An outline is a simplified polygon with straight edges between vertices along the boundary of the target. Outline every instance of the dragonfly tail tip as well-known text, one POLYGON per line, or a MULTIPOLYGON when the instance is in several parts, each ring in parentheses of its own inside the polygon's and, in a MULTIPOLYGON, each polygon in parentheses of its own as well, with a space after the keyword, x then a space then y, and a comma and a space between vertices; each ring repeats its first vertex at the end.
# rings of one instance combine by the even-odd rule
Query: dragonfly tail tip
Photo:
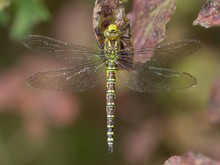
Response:
POLYGON ((113 153, 113 145, 108 145, 108 151, 109 153, 113 153))

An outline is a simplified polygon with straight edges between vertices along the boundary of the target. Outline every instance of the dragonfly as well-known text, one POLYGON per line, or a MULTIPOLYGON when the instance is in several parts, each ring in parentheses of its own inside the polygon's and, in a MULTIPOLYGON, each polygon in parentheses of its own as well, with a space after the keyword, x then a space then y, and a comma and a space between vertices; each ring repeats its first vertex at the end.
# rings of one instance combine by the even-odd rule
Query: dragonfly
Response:
POLYGON ((177 41, 165 44, 161 44, 151 48, 142 48, 140 49, 131 47, 123 48, 120 47, 120 43, 122 31, 114 24, 110 24, 104 32, 105 41, 103 47, 99 48, 93 48, 72 44, 44 36, 36 35, 30 35, 25 37, 22 42, 26 47, 44 56, 59 60, 72 65, 68 67, 59 68, 36 73, 29 77, 26 81, 28 86, 41 89, 61 91, 81 92, 97 86, 100 82, 100 80, 106 77, 106 106, 107 128, 107 140, 108 150, 111 154, 113 152, 114 132, 114 121, 116 94, 116 73, 118 79, 127 87, 135 91, 142 92, 165 92, 188 88, 194 86, 197 82, 196 78, 187 73, 165 68, 164 66, 171 64, 180 58, 197 51, 202 45, 201 41, 190 39, 177 41), (134 60, 133 57, 137 57, 144 60, 134 60))

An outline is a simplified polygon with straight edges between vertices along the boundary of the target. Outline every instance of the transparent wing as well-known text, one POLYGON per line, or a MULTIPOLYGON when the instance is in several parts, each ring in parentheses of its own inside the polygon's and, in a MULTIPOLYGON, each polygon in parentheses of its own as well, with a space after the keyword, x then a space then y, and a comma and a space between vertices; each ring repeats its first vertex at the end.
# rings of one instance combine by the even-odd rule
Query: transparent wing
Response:
POLYGON ((157 46, 152 48, 138 49, 127 48, 123 50, 122 49, 120 53, 121 55, 121 60, 128 63, 136 63, 140 63, 144 64, 148 66, 155 66, 155 67, 167 65, 177 61, 179 59, 193 53, 197 51, 201 48, 203 44, 200 41, 196 40, 179 40, 181 41, 177 41, 169 43, 158 45, 157 46))
POLYGON ((76 45, 70 44, 62 41, 47 37, 38 35, 30 35, 25 37, 22 41, 23 44, 28 48, 34 51, 43 55, 44 56, 50 57, 57 60, 71 63, 72 64, 82 64, 100 60, 101 53, 100 50, 76 45))
POLYGON ((90 88, 92 88, 98 85, 99 84, 99 80, 104 77, 104 63, 92 63, 94 64, 89 64, 72 68, 67 68, 51 70, 46 71, 37 73, 29 77, 26 82, 28 86, 30 86, 36 88, 44 89, 48 90, 65 91, 79 92, 84 91, 90 88))
POLYGON ((196 78, 195 78, 189 74, 184 72, 180 72, 173 70, 155 67, 148 67, 136 66, 136 68, 134 69, 125 70, 121 70, 118 72, 118 76, 122 83, 129 88, 136 91, 143 92, 158 92, 173 91, 181 89, 183 89, 191 87, 196 84, 197 84, 197 82, 196 78))

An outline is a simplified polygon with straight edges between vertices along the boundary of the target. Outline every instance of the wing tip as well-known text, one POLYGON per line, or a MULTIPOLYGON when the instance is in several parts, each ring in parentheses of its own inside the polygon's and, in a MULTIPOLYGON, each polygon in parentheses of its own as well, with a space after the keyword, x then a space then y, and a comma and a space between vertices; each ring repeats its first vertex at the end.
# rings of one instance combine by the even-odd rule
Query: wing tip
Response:
POLYGON ((194 82, 192 82, 191 87, 195 87, 198 83, 198 80, 194 77, 192 75, 192 77, 194 80, 194 82))
POLYGON ((20 43, 24 45, 26 47, 30 49, 31 48, 29 44, 30 39, 35 35, 26 35, 28 36, 24 36, 20 41, 20 43))
POLYGON ((198 45, 198 49, 204 47, 204 43, 202 41, 198 40, 194 40, 194 42, 198 45))
POLYGON ((20 41, 20 43, 27 47, 27 41, 30 36, 28 35, 26 36, 24 36, 20 41))
POLYGON ((202 41, 195 39, 187 39, 189 40, 184 40, 182 41, 187 41, 191 43, 189 45, 184 48, 189 49, 190 49, 191 45, 192 47, 191 52, 189 54, 196 52, 197 52, 202 48, 204 47, 204 43, 202 41))
POLYGON ((23 37, 20 41, 20 43, 24 45, 26 47, 30 49, 32 49, 32 44, 31 44, 34 40, 35 39, 43 37, 40 35, 27 35, 23 37))
POLYGON ((31 88, 38 88, 34 86, 32 81, 31 81, 33 76, 34 75, 30 76, 26 79, 26 85, 31 88))
POLYGON ((185 74, 185 77, 186 75, 191 83, 188 83, 189 85, 182 89, 192 88, 190 87, 195 87, 198 83, 198 82, 197 78, 186 72, 182 72, 185 74))

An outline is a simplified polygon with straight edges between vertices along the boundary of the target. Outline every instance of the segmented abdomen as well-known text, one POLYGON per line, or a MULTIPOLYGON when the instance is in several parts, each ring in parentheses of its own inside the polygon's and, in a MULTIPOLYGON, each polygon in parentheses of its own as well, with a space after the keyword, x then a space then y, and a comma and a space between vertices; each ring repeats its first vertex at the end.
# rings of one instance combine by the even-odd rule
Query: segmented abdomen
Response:
POLYGON ((113 149, 114 133, 114 119, 115 105, 116 93, 115 95, 116 81, 116 66, 114 66, 110 65, 112 66, 107 66, 106 72, 107 74, 107 81, 106 85, 107 87, 106 98, 107 104, 106 103, 107 120, 107 138, 108 148, 109 152, 113 153, 113 149))

